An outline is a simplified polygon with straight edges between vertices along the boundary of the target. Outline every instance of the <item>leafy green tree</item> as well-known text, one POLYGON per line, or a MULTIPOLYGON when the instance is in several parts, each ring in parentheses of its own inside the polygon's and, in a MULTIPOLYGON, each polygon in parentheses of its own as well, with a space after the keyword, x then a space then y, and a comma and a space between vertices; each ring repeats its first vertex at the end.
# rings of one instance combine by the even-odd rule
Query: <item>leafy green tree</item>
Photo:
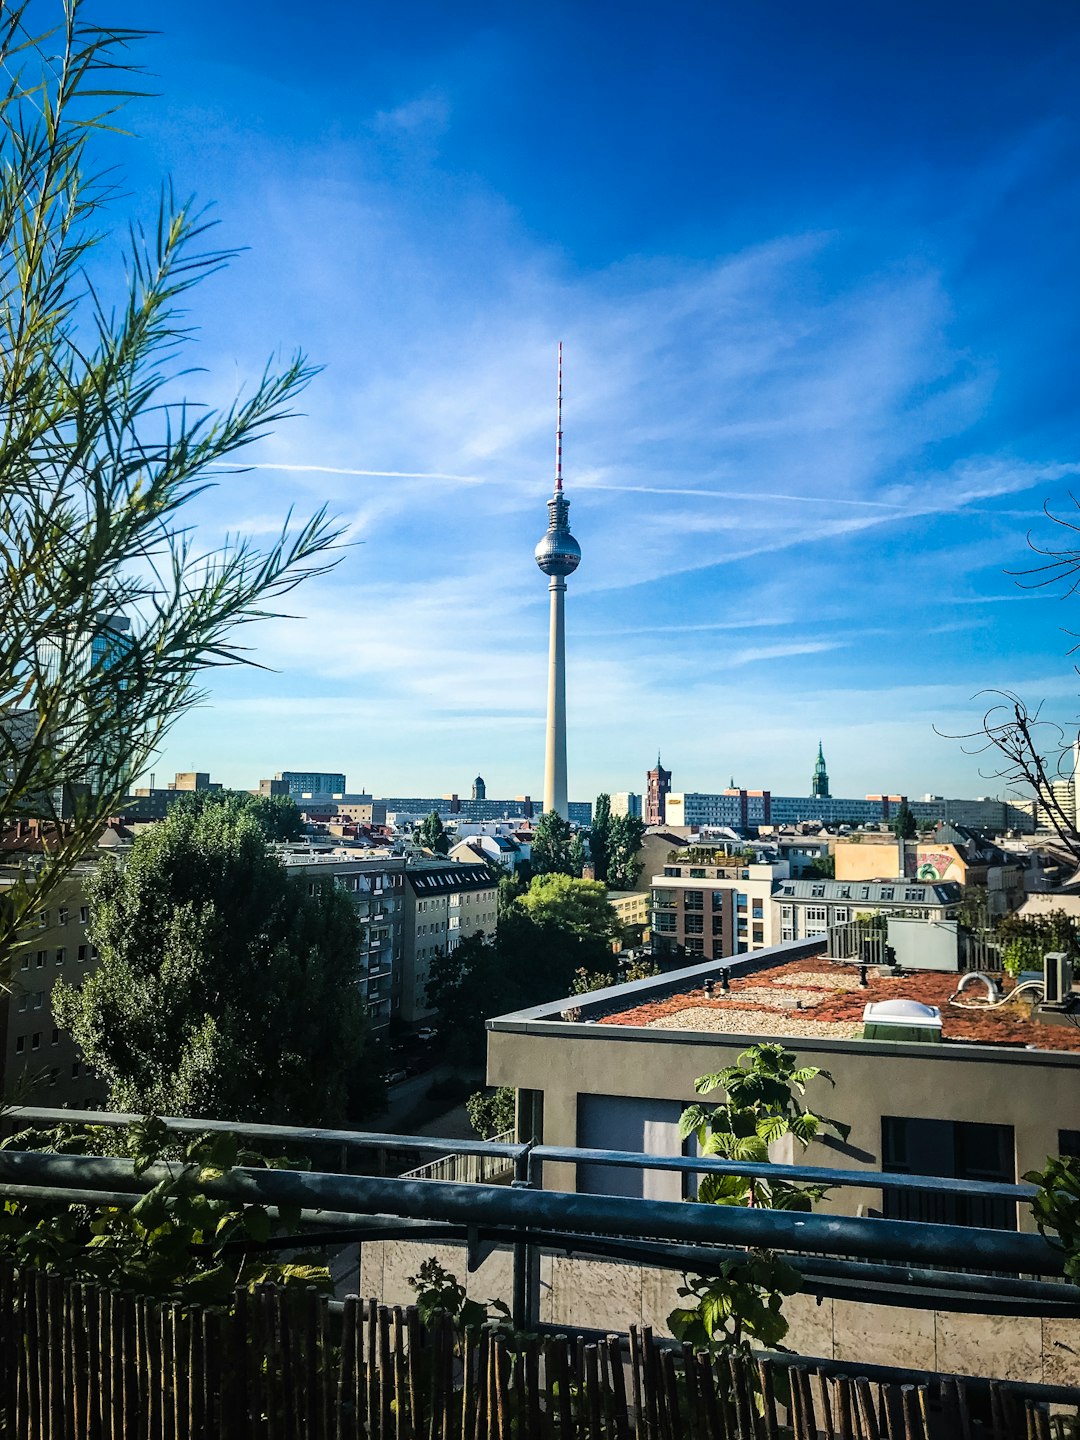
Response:
MULTIPOLYGON (((722 1088, 726 1098, 709 1110, 697 1103, 685 1109, 680 1121, 681 1138, 696 1137, 700 1154, 756 1164, 769 1163, 768 1146, 790 1135, 804 1149, 826 1130, 846 1140, 851 1127, 803 1107, 798 1100, 808 1084, 819 1078, 833 1084, 831 1075, 815 1066, 798 1067, 795 1055, 780 1044, 756 1044, 740 1055, 736 1064, 695 1080, 695 1090, 702 1096, 722 1088)), ((784 1297, 801 1289, 799 1275, 772 1251, 748 1251, 746 1259, 727 1261, 716 1275, 686 1277, 679 1294, 687 1302, 669 1315, 669 1324, 678 1339, 710 1349, 749 1349, 752 1342, 772 1348, 781 1343, 789 1328, 782 1312, 784 1297)), ((704 1175, 699 1182, 698 1202, 723 1205, 808 1211, 826 1192, 825 1187, 736 1175, 704 1175)))
POLYGON ((572 833, 570 823, 551 810, 540 816, 533 832, 531 858, 534 875, 559 873, 570 876, 574 873, 571 853, 572 833))
POLYGON ((327 554, 340 534, 322 512, 261 548, 237 536, 215 549, 199 545, 184 508, 238 458, 238 452, 287 416, 313 372, 301 356, 263 374, 246 396, 219 412, 185 400, 180 386, 191 374, 185 292, 230 258, 208 246, 206 219, 165 191, 153 223, 114 231, 108 206, 123 189, 112 172, 94 169, 93 145, 132 91, 134 31, 91 24, 83 0, 54 5, 59 26, 42 35, 39 15, 20 2, 0 8, 0 61, 7 80, 0 101, 0 522, 0 831, 27 816, 52 821, 50 843, 35 869, 9 888, 0 918, 0 978, 11 969, 19 931, 84 855, 178 718, 203 699, 200 681, 209 668, 249 661, 236 629, 267 615, 301 579, 327 569, 327 554))
POLYGON ((230 806, 235 813, 246 812, 253 817, 268 842, 294 842, 303 839, 305 828, 301 813, 291 796, 258 796, 245 791, 225 790, 182 792, 169 808, 170 813, 175 810, 183 810, 192 814, 199 814, 215 806, 230 806))
POLYGON ((516 1090, 510 1086, 503 1086, 499 1088, 477 1091, 466 1100, 466 1110, 472 1127, 483 1140, 513 1130, 516 1116, 516 1090))
POLYGON ((607 883, 610 851, 608 832, 611 820, 610 796, 605 792, 596 797, 593 809, 593 816, 589 839, 589 844, 596 880, 607 883))
POLYGON ((809 864, 809 870, 815 874, 830 879, 835 878, 835 857, 832 853, 813 857, 809 864))
POLYGON ((606 897, 606 887, 600 882, 558 874, 535 876, 526 893, 517 900, 516 905, 538 923, 549 922, 578 936, 610 943, 620 932, 619 920, 606 897))
POLYGON ((633 890, 642 871, 642 862, 638 859, 645 833, 645 823, 638 817, 626 815, 611 816, 608 828, 609 857, 608 862, 608 888, 615 890, 633 890))
POLYGON ((575 877, 582 877, 586 865, 589 861, 585 843, 581 832, 577 832, 573 835, 570 846, 569 859, 570 874, 575 877))
POLYGON ((898 839, 909 840, 916 838, 918 830, 917 822, 914 815, 911 811, 906 800, 900 803, 891 827, 898 839))
POLYGON ((90 883, 91 939, 100 952, 99 966, 78 988, 61 984, 54 989, 53 1011, 108 1086, 110 1108, 125 1111, 326 1126, 346 1123, 379 1106, 383 1092, 360 993, 359 923, 351 900, 331 882, 291 876, 268 848, 255 815, 244 805, 226 802, 194 812, 176 808, 164 821, 139 835, 123 865, 107 859, 90 883))
POLYGON ((497 885, 498 915, 504 914, 519 897, 524 894, 528 887, 525 879, 519 871, 500 874, 497 885))
POLYGON ((593 934, 579 934, 547 916, 536 919, 517 902, 499 919, 495 936, 470 935, 447 954, 435 954, 429 972, 426 1001, 437 1014, 440 1033, 454 1036, 468 1060, 482 1061, 486 1045, 485 1019, 542 1003, 569 993, 576 969, 598 970, 611 959, 609 943, 593 934))
POLYGON ((437 811, 432 811, 414 832, 414 842, 439 855, 448 855, 450 842, 440 815, 437 811))

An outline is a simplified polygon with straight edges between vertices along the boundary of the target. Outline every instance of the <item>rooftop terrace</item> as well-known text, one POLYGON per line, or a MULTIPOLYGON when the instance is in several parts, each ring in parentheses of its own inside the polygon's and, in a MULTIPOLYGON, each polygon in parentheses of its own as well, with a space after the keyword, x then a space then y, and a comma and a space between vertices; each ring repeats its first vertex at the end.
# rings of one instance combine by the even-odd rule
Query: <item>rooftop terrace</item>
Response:
POLYGON ((1046 1023, 1026 998, 991 1006, 983 1000, 980 987, 964 992, 958 1005, 950 1002, 962 975, 924 971, 894 975, 880 967, 867 967, 867 985, 861 985, 859 966, 828 961, 823 955, 785 960, 743 971, 731 970, 729 993, 714 985, 711 995, 700 985, 598 1016, 600 1024, 731 1034, 813 1038, 860 1039, 863 1034, 863 1010, 868 1003, 891 1000, 914 1000, 940 1009, 944 1042, 1080 1052, 1080 1010, 1075 1017, 1061 1016, 1058 1023, 1046 1023))

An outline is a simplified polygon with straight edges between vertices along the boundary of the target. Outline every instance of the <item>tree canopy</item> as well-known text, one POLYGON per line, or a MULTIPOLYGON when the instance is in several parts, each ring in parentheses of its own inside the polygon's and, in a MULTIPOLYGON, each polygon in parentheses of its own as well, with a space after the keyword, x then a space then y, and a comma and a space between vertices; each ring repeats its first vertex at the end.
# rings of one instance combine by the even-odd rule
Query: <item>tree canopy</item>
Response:
POLYGON ((0 830, 26 817, 49 821, 49 842, 34 873, 9 888, 0 918, 0 979, 25 921, 84 855, 176 720, 202 699, 201 679, 209 668, 248 661, 236 629, 274 612, 274 603, 306 576, 322 572, 339 533, 322 512, 261 547, 239 535, 208 547, 196 538, 184 508, 227 470, 242 449, 292 412, 294 401, 313 373, 301 355, 264 371, 244 396, 216 412, 179 388, 191 383, 185 292, 230 258, 208 244, 208 221, 166 188, 148 226, 110 223, 109 204, 124 191, 114 171, 95 168, 94 147, 134 89, 136 31, 91 24, 84 0, 52 5, 60 23, 43 34, 39 11, 18 3, 0 9, 0 59, 6 78, 0 104, 0 538, 4 580, 0 592, 0 830))
MULTIPOLYGON (((533 832, 531 854, 531 861, 534 874, 539 875, 556 873, 568 875, 574 874, 572 852, 573 833, 570 823, 552 810, 540 815, 533 832)), ((580 875, 580 865, 576 873, 580 875)))
POLYGON ((256 822, 268 842, 292 842, 301 840, 306 832, 302 815, 292 796, 282 795, 271 797, 233 790, 208 790, 182 793, 170 807, 170 811, 183 810, 191 814, 198 814, 216 806, 227 806, 235 814, 248 813, 256 822))
POLYGON ((611 817, 608 827, 608 865, 607 884, 611 890, 633 890, 642 871, 642 863, 639 857, 645 832, 644 822, 638 817, 627 815, 617 815, 611 817))
POLYGON ((447 855, 450 847, 449 839, 440 815, 437 811, 432 811, 414 832, 414 842, 439 855, 447 855))
POLYGON ((551 923, 581 938, 609 942, 620 934, 621 928, 617 917, 606 897, 606 889, 602 882, 576 878, 560 874, 535 876, 528 890, 514 903, 537 923, 551 923))
POLYGON ((917 832, 917 822, 905 799, 899 806, 892 824, 892 829, 897 838, 905 840, 915 839, 917 832))
POLYGON ((569 995, 577 969, 596 971, 611 963, 610 944, 594 935, 577 933, 549 916, 537 919, 516 900, 500 918, 494 936, 469 936, 449 953, 437 953, 430 966, 427 1001, 438 1014, 440 1033, 455 1036, 464 1058, 480 1060, 485 1052, 485 1019, 569 995))
POLYGON ((600 793, 594 802, 592 825, 590 831, 589 844, 596 880, 606 883, 608 878, 609 856, 609 847, 608 832, 611 820, 610 796, 606 793, 600 793))
POLYGON ((364 1005, 358 990, 360 926, 352 903, 331 881, 291 876, 271 853, 253 808, 232 799, 176 810, 138 836, 124 864, 106 859, 88 887, 92 914, 89 936, 100 952, 99 966, 78 989, 61 983, 54 989, 54 1013, 108 1085, 110 1106, 116 1110, 323 1126, 347 1123, 379 1105, 382 1093, 364 1005))

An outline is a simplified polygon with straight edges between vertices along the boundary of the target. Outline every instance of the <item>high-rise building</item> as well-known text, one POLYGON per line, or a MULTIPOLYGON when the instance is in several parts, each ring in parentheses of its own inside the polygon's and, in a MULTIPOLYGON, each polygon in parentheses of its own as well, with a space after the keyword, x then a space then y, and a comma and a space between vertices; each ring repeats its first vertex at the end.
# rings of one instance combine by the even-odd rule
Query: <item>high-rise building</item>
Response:
POLYGON ((822 747, 822 743, 819 739, 819 747, 817 759, 815 763, 811 787, 811 796, 815 798, 826 799, 830 798, 829 779, 826 768, 822 747))
POLYGON ((90 628, 78 630, 71 626, 56 636, 40 640, 37 646, 39 700, 56 719, 54 737, 67 769, 51 796, 52 814, 57 818, 70 818, 76 787, 84 786, 95 792, 108 792, 122 780, 128 756, 123 695, 126 683, 123 659, 132 649, 131 620, 119 613, 99 613, 90 628))
POLYGON ((473 801, 481 801, 486 800, 486 785, 482 776, 478 775, 475 779, 472 786, 472 795, 471 797, 473 801))
MULTIPOLYGON (((288 787, 286 792, 296 798, 306 795, 337 795, 346 793, 346 776, 339 772, 310 772, 282 771, 274 778, 288 787)), ((269 782, 260 782, 260 791, 262 786, 269 782)))
POLYGON ((666 824, 666 801, 671 789, 672 772, 665 770, 662 766, 660 756, 658 751, 657 766, 647 773, 647 797, 645 823, 649 826, 666 824))
POLYGON ((547 711, 544 795, 544 812, 554 811, 564 819, 568 818, 567 791, 565 667, 565 623, 564 606, 567 578, 580 564, 581 548, 569 530, 568 517, 569 504, 563 493, 562 456, 562 346, 560 341, 558 354, 556 465, 553 495, 548 502, 548 530, 535 549, 536 564, 549 578, 550 612, 547 711))
POLYGON ((641 795, 633 792, 612 792, 610 796, 610 804, 611 814, 640 819, 642 815, 642 800, 641 795))

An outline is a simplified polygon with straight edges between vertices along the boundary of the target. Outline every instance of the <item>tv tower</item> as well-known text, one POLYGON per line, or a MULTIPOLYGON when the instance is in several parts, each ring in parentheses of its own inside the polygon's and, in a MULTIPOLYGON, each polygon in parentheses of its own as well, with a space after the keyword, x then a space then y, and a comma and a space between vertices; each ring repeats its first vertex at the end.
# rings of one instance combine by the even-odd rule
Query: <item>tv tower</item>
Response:
POLYGON ((536 564, 549 577, 550 615, 547 712, 544 793, 543 811, 554 811, 564 819, 568 817, 567 790, 565 677, 565 622, 564 607, 567 576, 574 572, 580 562, 581 550, 568 525, 569 503, 563 493, 562 456, 562 345, 559 341, 558 352, 556 451, 554 491, 548 502, 548 530, 535 548, 536 564))

